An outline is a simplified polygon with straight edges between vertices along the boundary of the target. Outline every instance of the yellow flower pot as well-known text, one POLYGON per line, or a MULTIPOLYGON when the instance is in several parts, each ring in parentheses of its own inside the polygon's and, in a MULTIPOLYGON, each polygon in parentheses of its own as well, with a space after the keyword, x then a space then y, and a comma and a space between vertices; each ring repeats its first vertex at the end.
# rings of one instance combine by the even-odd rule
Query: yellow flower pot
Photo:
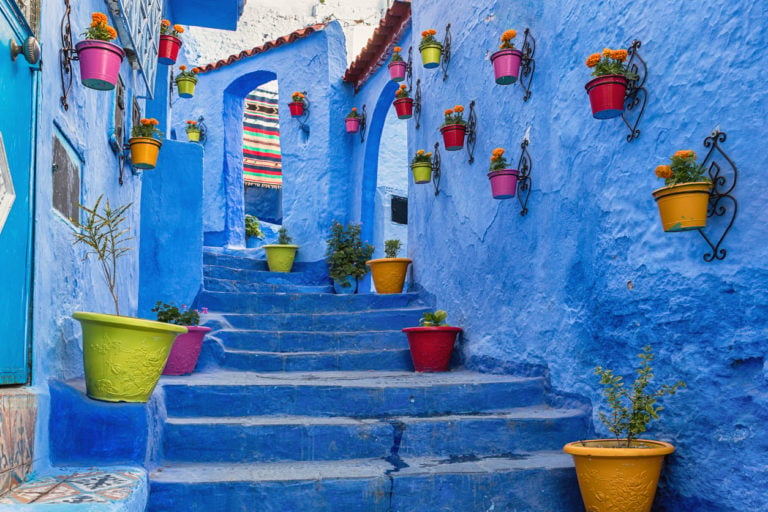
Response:
POLYGON ((175 80, 178 90, 179 96, 183 98, 192 98, 194 95, 197 79, 190 77, 180 77, 175 80))
POLYGON ((296 252, 299 247, 298 245, 278 244, 273 244, 269 245, 264 245, 263 247, 266 253, 268 267, 270 272, 290 272, 294 262, 296 252))
POLYGON ((408 266, 413 261, 408 258, 383 258, 381 259, 370 260, 365 263, 371 269, 372 277, 377 293, 383 294, 402 293, 408 266))
POLYGON ((431 177, 432 167, 430 162, 418 162, 411 165, 412 172, 415 184, 422 184, 431 182, 431 177))
POLYGON ((652 506, 663 462, 665 456, 674 452, 674 448, 671 444, 659 441, 645 440, 633 441, 633 448, 619 448, 616 439, 599 439, 569 443, 562 449, 573 457, 582 498, 586 510, 592 512, 649 512, 652 506))
POLYGON ((423 66, 426 68, 434 68, 439 66, 441 57, 442 45, 438 43, 428 43, 419 47, 422 58, 423 66))
POLYGON ((188 141, 193 142, 199 142, 200 140, 200 136, 201 132, 198 130, 188 130, 187 133, 188 141))
POLYGON ((691 230, 706 227, 707 211, 712 184, 708 182, 693 182, 674 185, 658 189, 653 192, 659 211, 664 232, 671 232, 691 230))
POLYGON ((151 137, 134 137, 129 139, 129 143, 131 152, 131 165, 136 168, 141 169, 155 169, 157 160, 162 143, 161 141, 151 137))

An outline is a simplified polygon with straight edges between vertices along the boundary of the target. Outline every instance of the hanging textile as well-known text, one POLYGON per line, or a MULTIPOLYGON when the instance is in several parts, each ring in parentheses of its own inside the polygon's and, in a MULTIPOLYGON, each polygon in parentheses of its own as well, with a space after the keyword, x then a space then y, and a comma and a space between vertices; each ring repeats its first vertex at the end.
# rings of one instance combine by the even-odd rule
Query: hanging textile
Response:
POLYGON ((245 186, 256 186, 270 188, 282 188, 282 178, 281 155, 279 136, 278 99, 277 92, 260 89, 255 89, 245 98, 243 126, 243 177, 245 186))

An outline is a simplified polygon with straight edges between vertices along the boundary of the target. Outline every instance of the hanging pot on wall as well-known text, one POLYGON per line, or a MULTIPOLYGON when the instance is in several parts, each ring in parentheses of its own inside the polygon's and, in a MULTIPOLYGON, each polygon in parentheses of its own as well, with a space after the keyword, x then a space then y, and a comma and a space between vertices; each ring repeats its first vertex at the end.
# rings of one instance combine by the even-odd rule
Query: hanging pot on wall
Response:
POLYGON ((515 196, 516 192, 519 171, 514 169, 499 169, 501 170, 492 171, 487 174, 491 185, 493 198, 502 200, 511 198, 515 196))
POLYGON ((200 130, 187 130, 187 135, 189 143, 190 142, 199 142, 200 140, 201 134, 200 130))
POLYGON ((192 77, 180 77, 175 80, 177 85, 179 96, 183 98, 192 98, 194 95, 197 79, 192 77))
POLYGON ((496 83, 502 85, 508 85, 517 82, 522 56, 522 52, 515 49, 502 49, 492 54, 490 58, 493 65, 496 83))
POLYGON ((411 164, 411 168, 415 185, 416 184, 423 184, 431 182, 432 165, 428 162, 416 162, 418 163, 411 164))
POLYGON ((302 102, 291 102, 288 104, 291 116, 296 117, 304 115, 304 108, 305 104, 302 102))
POLYGON ((131 165, 136 168, 146 170, 155 168, 160 149, 162 145, 161 141, 152 137, 131 137, 129 142, 131 153, 131 165))
POLYGON ((664 231, 669 232, 684 231, 702 228, 706 226, 708 207, 712 182, 690 182, 659 188, 652 193, 656 201, 664 231))
POLYGON ((412 117, 413 107, 413 99, 409 98, 401 98, 397 99, 393 102, 398 118, 399 119, 408 119, 412 117))
POLYGON ((114 89, 125 53, 121 47, 108 41, 88 39, 75 44, 80 66, 81 83, 87 87, 98 90, 110 90, 114 89))
POLYGON ((435 43, 428 43, 420 45, 419 48, 422 57, 423 67, 428 68, 434 68, 439 66, 442 52, 442 45, 439 43, 433 42, 435 43))
POLYGON ((450 125, 445 125, 440 128, 444 140, 444 144, 447 151, 456 151, 462 149, 464 145, 464 140, 466 132, 466 124, 452 124, 450 125))
POLYGON ((406 62, 402 61, 393 61, 389 63, 388 67, 390 75, 391 80, 397 82, 401 82, 405 79, 406 71, 406 62))
POLYGON ((166 34, 160 36, 160 41, 158 51, 158 63, 165 65, 172 65, 176 62, 180 48, 182 44, 181 40, 174 36, 166 34))
POLYGON ((611 74, 596 77, 585 85, 589 97, 594 118, 603 120, 621 116, 624 110, 624 103, 628 81, 626 76, 618 74, 611 74))
POLYGON ((361 121, 359 117, 346 117, 345 120, 346 133, 357 133, 359 129, 361 121))

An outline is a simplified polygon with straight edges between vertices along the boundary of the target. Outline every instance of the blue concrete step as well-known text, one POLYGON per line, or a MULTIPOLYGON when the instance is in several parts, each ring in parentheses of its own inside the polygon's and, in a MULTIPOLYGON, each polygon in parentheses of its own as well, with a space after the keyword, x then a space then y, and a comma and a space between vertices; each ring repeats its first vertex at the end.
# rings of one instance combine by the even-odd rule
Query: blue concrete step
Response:
POLYGON ((588 436, 589 417, 583 409, 555 409, 545 406, 533 406, 505 411, 467 415, 374 418, 283 416, 169 418, 164 427, 164 453, 166 461, 181 462, 262 462, 287 460, 306 461, 387 457, 395 445, 401 457, 448 456, 460 457, 500 455, 514 451, 557 450, 570 441, 588 436))
POLYGON ((225 350, 221 366, 227 369, 260 372, 286 372, 378 370, 405 371, 414 371, 410 352, 406 345, 405 348, 385 350, 380 349, 372 350, 338 351, 304 352, 270 352, 246 350, 225 350))
MULTIPOLYGON (((264 250, 246 250, 244 251, 231 251, 227 254, 221 253, 214 253, 207 251, 203 251, 203 262, 204 268, 208 266, 227 267, 233 269, 252 270, 267 271, 268 267, 266 261, 264 250)), ((295 261, 291 273, 302 273, 313 276, 317 279, 327 278, 328 274, 328 270, 327 263, 323 260, 310 262, 295 261)))
POLYGON ((408 346, 405 334, 400 330, 360 331, 275 331, 231 329, 220 329, 213 334, 217 337, 227 349, 246 350, 255 350, 269 352, 307 352, 365 350, 378 349, 386 350, 406 348, 408 346))
POLYGON ((414 306, 394 309, 321 313, 282 313, 260 314, 223 314, 222 316, 233 328, 251 330, 296 331, 322 331, 329 332, 363 330, 371 330, 376 331, 401 329, 405 327, 417 326, 423 313, 431 309, 414 306))
POLYGON ((268 284, 252 282, 235 281, 231 280, 205 277, 203 281, 203 290, 217 292, 244 292, 267 293, 332 293, 332 286, 329 284, 322 285, 294 284, 268 284))
POLYGON ((278 272, 269 272, 266 268, 246 269, 207 265, 203 265, 203 274, 204 278, 212 278, 249 283, 272 284, 282 284, 295 285, 299 284, 308 285, 328 285, 331 283, 326 276, 321 276, 311 272, 292 271, 288 273, 278 272))
POLYGON ((206 464, 169 465, 151 474, 150 511, 184 510, 189 512, 236 511, 385 512, 427 511, 452 512, 522 511, 529 512, 574 512, 583 510, 575 474, 570 457, 558 452, 509 453, 503 456, 477 457, 467 459, 434 457, 394 459, 393 464, 382 458, 313 462, 294 462, 210 465, 206 464))
POLYGON ((315 372, 261 373, 219 370, 182 377, 163 377, 159 384, 163 388, 167 415, 180 417, 277 415, 376 417, 397 415, 426 416, 441 414, 469 414, 487 411, 508 409, 544 403, 544 378, 485 374, 463 371, 426 374, 411 372, 362 371, 358 372, 315 372))
POLYGON ((215 311, 231 313, 257 313, 261 314, 290 312, 295 313, 328 313, 335 312, 339 313, 390 308, 403 308, 419 302, 419 295, 414 293, 394 294, 368 294, 338 295, 330 293, 318 294, 296 293, 216 292, 204 291, 198 295, 198 304, 203 305, 211 311, 215 311))

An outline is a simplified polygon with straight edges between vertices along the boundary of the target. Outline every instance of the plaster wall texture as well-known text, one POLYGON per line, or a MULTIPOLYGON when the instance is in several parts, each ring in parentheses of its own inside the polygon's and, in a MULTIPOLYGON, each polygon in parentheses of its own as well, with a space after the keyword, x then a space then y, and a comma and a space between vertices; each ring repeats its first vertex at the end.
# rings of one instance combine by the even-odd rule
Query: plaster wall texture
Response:
MULTIPOLYGON (((449 312, 449 323, 464 327, 463 354, 469 366, 499 373, 546 367, 555 391, 584 395, 597 404, 601 397, 593 367, 603 365, 630 377, 642 345, 651 344, 656 354, 655 375, 660 384, 682 378, 690 389, 666 400, 662 419, 646 435, 674 442, 678 452, 668 460, 657 503, 665 511, 693 509, 700 511, 763 510, 767 504, 761 490, 768 482, 764 457, 768 443, 768 365, 766 361, 767 272, 765 239, 768 228, 752 221, 765 210, 759 171, 768 165, 759 128, 766 114, 766 92, 762 84, 768 16, 762 3, 716 1, 705 9, 683 1, 626 3, 617 1, 513 2, 472 0, 446 8, 445 1, 425 0, 413 4, 414 47, 422 30, 433 27, 442 41, 448 22, 452 33, 451 61, 446 82, 438 70, 424 70, 415 51, 415 79, 421 79, 423 99, 421 130, 408 126, 408 155, 441 141, 443 179, 439 196, 429 187, 409 185, 409 252, 414 261, 414 279, 436 306, 449 312), (709 248, 697 232, 664 234, 650 192, 663 185, 652 171, 678 149, 693 149, 704 158, 703 140, 717 126, 728 134, 723 146, 740 170, 735 193, 739 207, 738 218, 724 243, 727 259, 707 264, 702 258, 709 248), (635 38, 642 40, 641 55, 648 63, 649 104, 639 125, 641 138, 627 144, 622 120, 593 120, 584 86, 591 76, 584 59, 606 47, 625 47, 635 38), (518 202, 493 200, 486 175, 488 158, 494 147, 504 147, 512 163, 518 160, 520 143, 529 127, 533 185, 528 216, 521 217, 518 202), (537 40, 532 98, 524 104, 520 87, 495 85, 490 58, 504 29, 516 28, 520 46, 527 26, 537 40), (445 152, 439 131, 444 109, 460 103, 466 107, 475 99, 478 123, 476 161, 470 166, 466 152, 445 152)), ((391 102, 385 68, 381 68, 354 100, 376 106, 366 145, 355 144, 350 159, 355 178, 351 187, 350 214, 354 219, 368 219, 367 189, 375 167, 368 165, 385 115, 377 109, 383 98, 391 102)), ((728 220, 712 219, 706 233, 717 240, 728 220)), ((607 434, 594 413, 598 434, 607 434)))

